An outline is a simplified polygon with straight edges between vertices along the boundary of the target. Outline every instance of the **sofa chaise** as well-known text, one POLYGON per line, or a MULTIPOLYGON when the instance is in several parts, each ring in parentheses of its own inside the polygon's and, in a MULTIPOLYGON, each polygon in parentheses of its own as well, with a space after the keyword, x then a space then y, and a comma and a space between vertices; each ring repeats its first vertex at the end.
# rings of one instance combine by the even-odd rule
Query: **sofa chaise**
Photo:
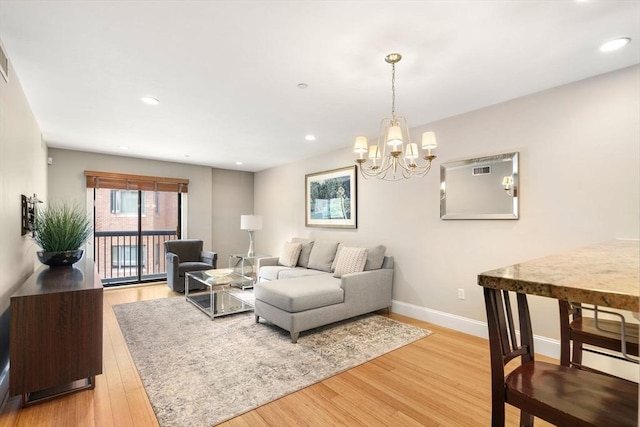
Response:
POLYGON ((255 305, 255 319, 258 324, 262 318, 290 332, 292 343, 296 343, 300 332, 378 310, 390 308, 392 299, 393 271, 394 258, 385 256, 385 247, 381 245, 367 248, 363 248, 331 241, 301 239, 297 238, 285 244, 281 257, 262 258, 258 260, 258 280, 254 287, 255 305))

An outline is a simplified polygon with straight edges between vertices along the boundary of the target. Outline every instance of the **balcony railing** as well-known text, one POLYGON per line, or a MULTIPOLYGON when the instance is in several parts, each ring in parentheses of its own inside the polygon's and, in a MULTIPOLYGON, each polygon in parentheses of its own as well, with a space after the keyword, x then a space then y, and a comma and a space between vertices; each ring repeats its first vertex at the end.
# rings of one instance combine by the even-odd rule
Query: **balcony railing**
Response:
POLYGON ((95 231, 94 236, 95 260, 100 277, 104 286, 116 286, 121 284, 138 282, 138 271, 140 262, 141 281, 162 280, 166 279, 165 252, 164 241, 176 239, 177 235, 175 230, 150 230, 141 232, 141 246, 138 243, 138 231, 95 231), (142 257, 138 259, 138 250, 142 247, 142 257))

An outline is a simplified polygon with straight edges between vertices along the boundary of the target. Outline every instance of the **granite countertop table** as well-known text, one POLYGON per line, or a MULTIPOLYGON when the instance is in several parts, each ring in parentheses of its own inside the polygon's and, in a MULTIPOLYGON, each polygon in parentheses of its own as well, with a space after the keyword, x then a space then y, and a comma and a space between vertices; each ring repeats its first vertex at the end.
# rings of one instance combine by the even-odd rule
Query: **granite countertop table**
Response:
POLYGON ((640 311, 639 305, 640 287, 640 242, 636 240, 617 240, 524 262, 478 274, 478 285, 488 288, 508 290, 526 294, 543 296, 563 300, 592 304, 636 312, 640 311))

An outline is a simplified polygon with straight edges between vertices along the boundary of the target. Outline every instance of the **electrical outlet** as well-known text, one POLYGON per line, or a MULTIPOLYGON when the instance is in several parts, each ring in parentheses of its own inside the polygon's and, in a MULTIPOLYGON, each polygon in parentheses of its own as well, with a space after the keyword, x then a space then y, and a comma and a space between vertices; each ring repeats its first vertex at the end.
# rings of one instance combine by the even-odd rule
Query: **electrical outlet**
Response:
POLYGON ((465 299, 465 290, 463 288, 459 288, 458 291, 458 299, 463 300, 465 299))

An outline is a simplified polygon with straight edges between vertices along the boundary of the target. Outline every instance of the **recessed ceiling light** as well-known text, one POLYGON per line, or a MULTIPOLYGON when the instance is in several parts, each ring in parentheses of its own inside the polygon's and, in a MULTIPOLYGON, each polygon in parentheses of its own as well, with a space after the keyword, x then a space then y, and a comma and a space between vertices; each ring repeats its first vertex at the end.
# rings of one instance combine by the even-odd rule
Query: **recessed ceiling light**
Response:
POLYGON ((297 87, 300 89, 304 89, 308 88, 308 84, 302 82, 297 85, 297 87))
POLYGON ((241 161, 236 161, 235 164, 237 165, 241 165, 244 163, 241 161))
POLYGON ((631 41, 631 39, 626 37, 621 38, 615 39, 605 43, 600 47, 600 51, 607 52, 616 50, 621 48, 627 44, 631 41))
POLYGON ((305 140, 310 141, 314 141, 316 140, 316 136, 310 134, 305 136, 305 140))
POLYGON ((157 105, 159 104, 159 100, 157 98, 149 96, 145 96, 141 98, 141 101, 149 105, 157 105))
POLYGON ((187 158, 191 156, 189 154, 185 154, 185 155, 183 156, 187 158))
POLYGON ((119 149, 122 150, 127 150, 130 148, 126 146, 119 146, 119 149))

